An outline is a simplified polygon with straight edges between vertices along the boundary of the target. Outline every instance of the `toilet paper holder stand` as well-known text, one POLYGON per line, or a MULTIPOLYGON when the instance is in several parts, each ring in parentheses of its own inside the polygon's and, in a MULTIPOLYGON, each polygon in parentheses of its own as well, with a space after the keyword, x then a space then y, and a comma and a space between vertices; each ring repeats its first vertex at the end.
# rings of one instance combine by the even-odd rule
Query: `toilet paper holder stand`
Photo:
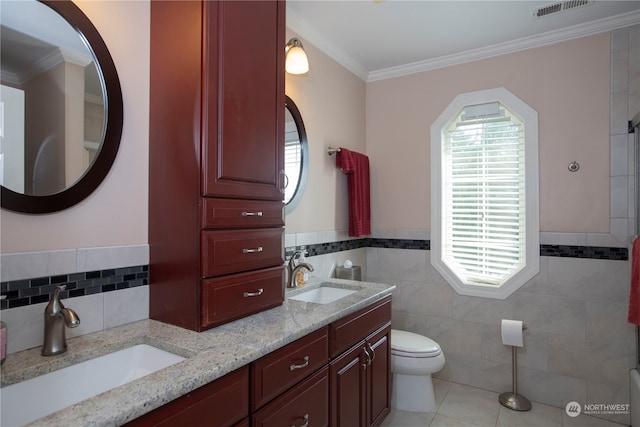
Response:
MULTIPOLYGON (((516 411, 527 411, 531 409, 531 402, 525 397, 517 393, 517 346, 512 346, 512 392, 506 392, 499 395, 499 401, 503 406, 516 411)), ((527 330, 527 326, 523 323, 522 330, 527 330)))

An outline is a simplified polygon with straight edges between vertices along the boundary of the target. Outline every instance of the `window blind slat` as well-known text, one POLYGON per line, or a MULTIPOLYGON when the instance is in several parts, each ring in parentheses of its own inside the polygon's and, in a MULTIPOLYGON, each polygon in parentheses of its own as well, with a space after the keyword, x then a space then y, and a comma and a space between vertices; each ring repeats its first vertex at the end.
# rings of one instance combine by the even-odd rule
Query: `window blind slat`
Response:
POLYGON ((507 115, 506 121, 476 120, 472 123, 466 124, 457 117, 455 126, 445 133, 445 144, 443 148, 445 172, 444 183, 446 190, 443 199, 443 223, 446 235, 445 253, 447 258, 461 269, 468 282, 498 284, 521 266, 525 258, 524 225, 524 128, 520 122, 507 115))

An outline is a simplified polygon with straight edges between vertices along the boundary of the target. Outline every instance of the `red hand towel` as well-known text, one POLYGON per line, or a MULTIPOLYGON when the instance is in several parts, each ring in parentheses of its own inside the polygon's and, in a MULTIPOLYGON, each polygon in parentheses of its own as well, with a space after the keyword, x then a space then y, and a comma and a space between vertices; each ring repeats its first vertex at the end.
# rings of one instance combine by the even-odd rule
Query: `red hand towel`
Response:
POLYGON ((368 156, 342 148, 336 154, 336 166, 342 170, 347 175, 349 215, 349 236, 358 237, 371 234, 370 211, 370 185, 369 162, 368 156))
POLYGON ((640 238, 636 238, 633 245, 632 252, 632 267, 631 276, 630 293, 628 317, 628 322, 633 324, 640 325, 640 238))

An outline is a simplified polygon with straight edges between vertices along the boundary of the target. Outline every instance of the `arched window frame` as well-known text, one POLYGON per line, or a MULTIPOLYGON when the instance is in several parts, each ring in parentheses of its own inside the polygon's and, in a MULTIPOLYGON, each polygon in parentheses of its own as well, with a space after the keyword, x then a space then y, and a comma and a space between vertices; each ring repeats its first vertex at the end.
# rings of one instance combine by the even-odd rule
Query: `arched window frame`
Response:
POLYGON ((495 88, 486 90, 461 94, 457 96, 436 120, 431 127, 431 264, 459 294, 497 299, 505 299, 532 278, 539 272, 539 210, 538 169, 538 113, 505 88, 495 88), (519 268, 499 283, 473 283, 464 279, 465 275, 451 259, 447 258, 445 246, 448 238, 448 232, 446 228, 443 196, 445 191, 445 171, 443 149, 447 130, 455 125, 454 121, 466 107, 489 104, 500 103, 524 125, 524 222, 520 229, 524 232, 524 249, 523 262, 519 268))

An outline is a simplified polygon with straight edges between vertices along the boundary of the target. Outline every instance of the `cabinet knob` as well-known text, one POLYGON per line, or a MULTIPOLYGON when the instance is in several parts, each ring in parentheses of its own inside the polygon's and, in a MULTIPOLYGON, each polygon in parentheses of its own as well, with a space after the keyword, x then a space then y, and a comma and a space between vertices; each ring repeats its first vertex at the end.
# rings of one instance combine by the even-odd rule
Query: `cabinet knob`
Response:
POLYGON ((291 425, 291 427, 308 427, 309 425, 309 414, 306 414, 302 417, 305 422, 301 425, 299 426, 291 425))

